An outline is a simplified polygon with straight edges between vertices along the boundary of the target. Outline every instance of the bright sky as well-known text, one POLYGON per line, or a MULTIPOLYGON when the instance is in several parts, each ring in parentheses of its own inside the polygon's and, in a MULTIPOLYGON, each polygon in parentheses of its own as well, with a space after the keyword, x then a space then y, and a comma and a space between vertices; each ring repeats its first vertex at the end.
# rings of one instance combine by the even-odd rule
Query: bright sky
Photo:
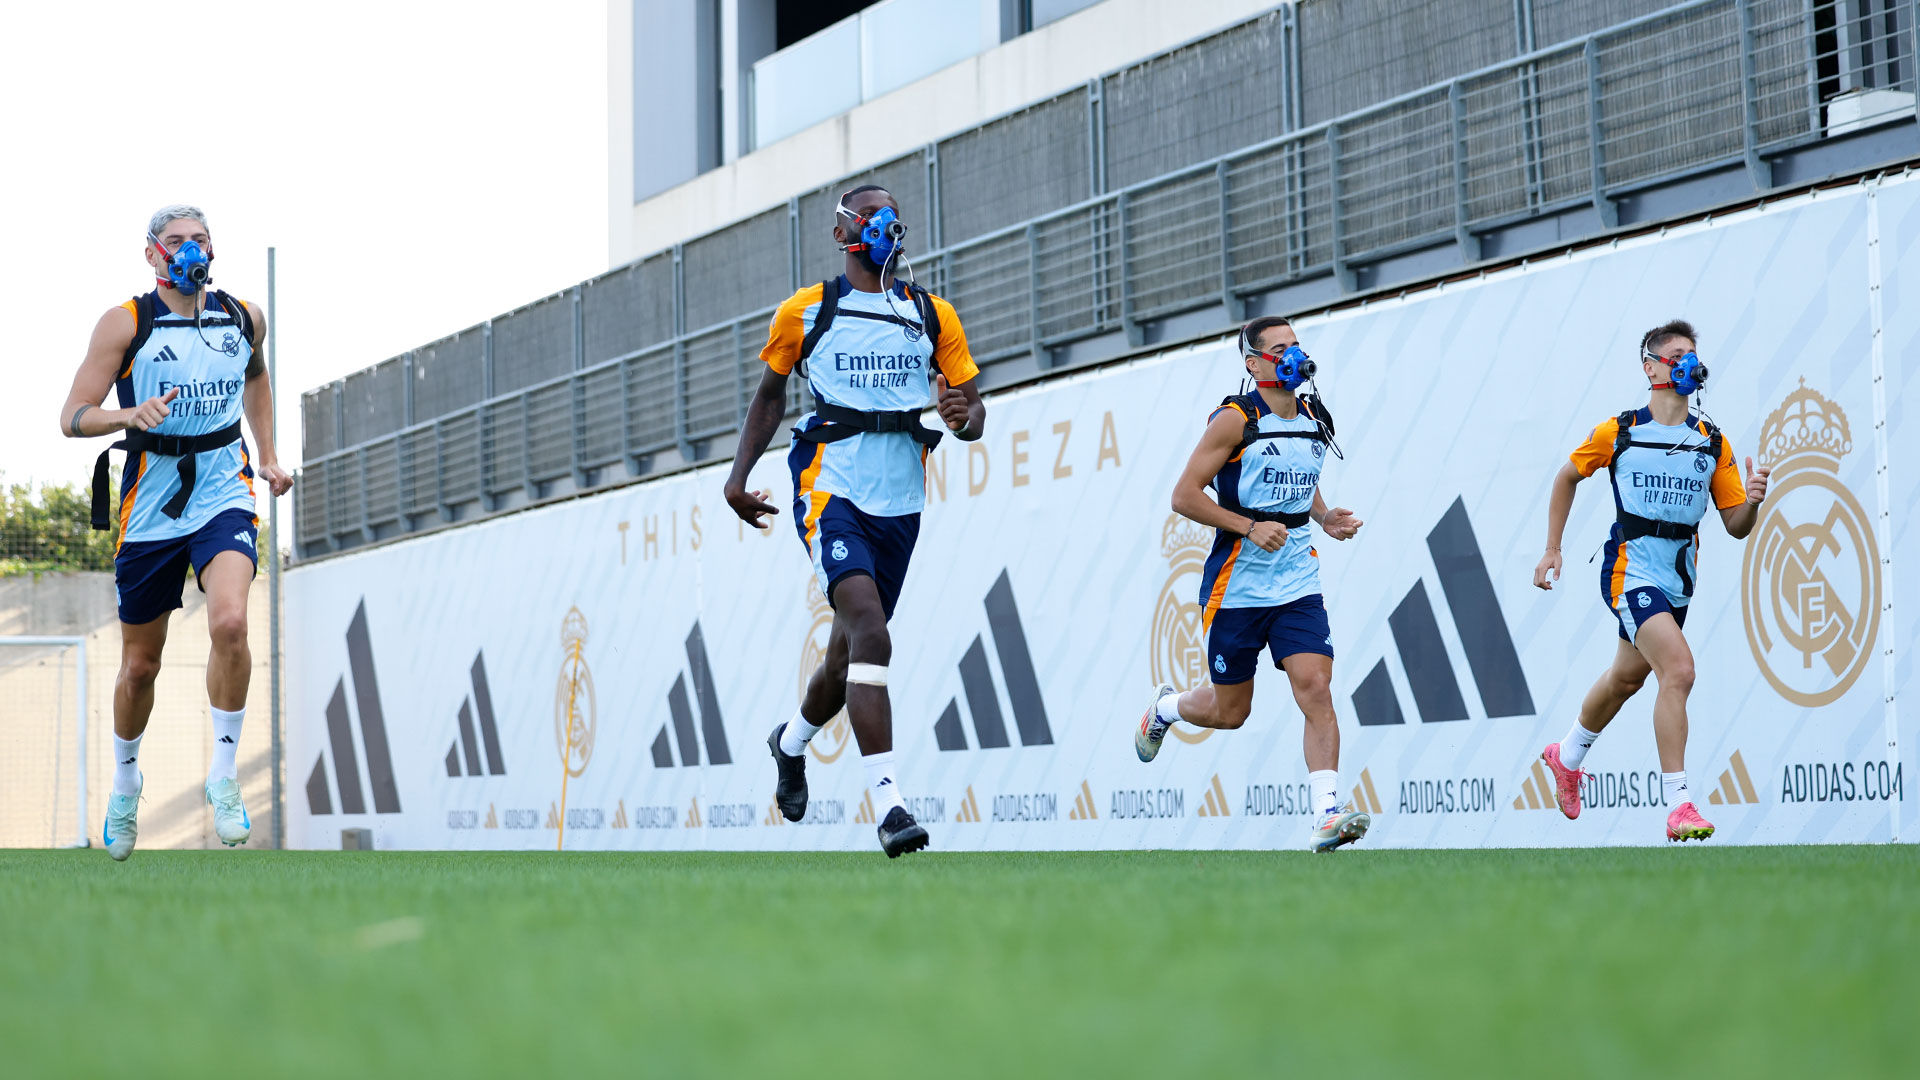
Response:
POLYGON ((0 291, 32 316, 14 324, 4 360, 14 420, 0 427, 0 471, 6 482, 85 482, 104 440, 71 440, 57 434, 59 411, 94 324, 107 309, 154 285, 141 256, 145 224, 155 208, 178 201, 198 205, 209 215, 215 285, 266 306, 266 247, 277 246, 279 458, 290 468, 300 461, 298 403, 301 392, 528 302, 606 269, 606 9, 604 0, 462 0, 159 3, 88 0, 0 5, 0 101, 0 202, 10 223, 9 250, 0 254, 0 291))

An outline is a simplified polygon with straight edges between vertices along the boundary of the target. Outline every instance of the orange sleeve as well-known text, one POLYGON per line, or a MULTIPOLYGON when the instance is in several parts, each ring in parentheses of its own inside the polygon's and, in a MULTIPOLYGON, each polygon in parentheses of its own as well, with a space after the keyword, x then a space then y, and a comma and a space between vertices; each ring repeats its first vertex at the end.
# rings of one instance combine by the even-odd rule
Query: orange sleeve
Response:
POLYGON ((944 375, 949 386, 957 386, 970 381, 980 373, 971 356, 964 329, 953 306, 942 298, 929 293, 928 297, 938 316, 940 332, 934 359, 940 373, 944 375))
POLYGON ((1747 494, 1730 441, 1723 434, 1720 458, 1710 482, 1710 489, 1716 508, 1725 510, 1739 505, 1747 500, 1747 494))
POLYGON ((1615 440, 1618 433, 1619 421, 1616 417, 1607 419, 1595 427, 1587 440, 1570 455, 1570 461, 1582 477, 1589 477, 1611 461, 1615 440))
POLYGON ((768 341, 761 351, 760 358, 774 371, 783 375, 791 374, 800 357, 800 351, 805 332, 805 309, 820 303, 823 295, 823 284, 815 283, 800 290, 783 302, 776 310, 771 321, 768 341))

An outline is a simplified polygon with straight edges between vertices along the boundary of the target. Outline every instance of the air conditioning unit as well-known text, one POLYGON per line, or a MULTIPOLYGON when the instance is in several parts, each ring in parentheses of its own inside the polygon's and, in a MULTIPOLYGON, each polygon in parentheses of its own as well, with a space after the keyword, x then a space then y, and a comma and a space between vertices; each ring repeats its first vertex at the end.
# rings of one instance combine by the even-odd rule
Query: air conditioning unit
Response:
POLYGON ((1826 104, 1826 135, 1831 136, 1840 135, 1915 115, 1915 96, 1912 92, 1878 89, 1854 89, 1829 99, 1826 104))

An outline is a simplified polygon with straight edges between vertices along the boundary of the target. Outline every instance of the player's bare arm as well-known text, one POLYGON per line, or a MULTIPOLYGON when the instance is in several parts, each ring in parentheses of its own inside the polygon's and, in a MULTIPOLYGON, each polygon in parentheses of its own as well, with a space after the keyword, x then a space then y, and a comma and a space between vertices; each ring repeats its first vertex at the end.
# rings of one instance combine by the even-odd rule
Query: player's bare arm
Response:
MULTIPOLYGON (((248 374, 243 391, 243 407, 249 427, 253 434, 258 458, 257 473, 268 485, 272 495, 276 497, 286 494, 292 486, 292 477, 278 462, 275 440, 273 403, 270 379, 263 359, 257 372, 248 374)), ((254 332, 251 342, 256 357, 265 358, 266 316, 256 305, 242 301, 252 319, 254 332)))
POLYGON ((1174 488, 1171 507, 1176 512, 1203 525, 1246 537, 1265 551, 1277 551, 1286 543, 1288 529, 1278 522, 1256 522, 1245 516, 1225 509, 1206 493, 1206 487, 1226 463, 1238 445, 1245 426, 1244 416, 1236 410, 1222 409, 1209 423, 1174 488))
POLYGON ((1561 550, 1563 535, 1577 485, 1583 478, 1578 470, 1569 462, 1562 465, 1553 479, 1549 503, 1546 549, 1534 572, 1533 583, 1537 588, 1550 591, 1562 572, 1562 557, 1561 550))
POLYGON ((769 368, 765 371, 743 421, 739 444, 729 476, 723 488, 723 494, 731 509, 747 524, 757 529, 767 527, 761 520, 763 515, 777 515, 779 510, 767 502, 769 491, 748 491, 744 485, 752 467, 766 450, 785 415, 788 375, 769 368))
POLYGON ((936 375, 934 391, 937 411, 942 421, 960 441, 976 441, 983 436, 985 406, 973 379, 957 387, 949 386, 944 375, 936 375))
POLYGON ((1747 456, 1745 462, 1747 476, 1745 486, 1747 495, 1746 502, 1720 510, 1723 523, 1729 535, 1735 539, 1744 540, 1751 532, 1757 522, 1759 508, 1765 497, 1771 469, 1766 466, 1756 467, 1753 457, 1747 456))
POLYGON ((81 438, 105 435, 131 428, 150 431, 171 414, 170 402, 177 396, 177 389, 150 399, 131 409, 107 409, 100 406, 110 392, 124 362, 125 353, 135 333, 134 317, 123 307, 117 306, 108 310, 96 324, 85 355, 59 416, 60 431, 67 437, 81 438))
POLYGON ((1314 503, 1310 511, 1310 516, 1330 538, 1340 541, 1351 539, 1365 523, 1349 509, 1341 507, 1329 508, 1321 491, 1316 487, 1314 495, 1314 503))

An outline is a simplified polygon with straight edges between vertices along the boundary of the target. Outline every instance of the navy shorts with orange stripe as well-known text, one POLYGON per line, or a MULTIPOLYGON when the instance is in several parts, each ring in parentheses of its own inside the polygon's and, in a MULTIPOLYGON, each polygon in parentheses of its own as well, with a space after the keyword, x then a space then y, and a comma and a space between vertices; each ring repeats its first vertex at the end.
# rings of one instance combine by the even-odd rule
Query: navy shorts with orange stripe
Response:
POLYGON ((810 525, 807 519, 812 498, 796 498, 796 527, 811 559, 822 593, 835 608, 834 589, 842 580, 862 574, 874 580, 888 620, 894 613, 917 539, 921 515, 876 516, 867 514, 843 497, 828 495, 810 525))
POLYGON ((1278 606, 1220 609, 1214 614, 1208 632, 1208 660, 1214 685, 1234 685, 1255 678, 1260 651, 1267 648, 1277 669, 1287 655, 1314 653, 1332 657, 1330 625, 1321 593, 1315 593, 1278 606))
POLYGON ((215 556, 228 549, 243 553, 257 565, 257 518, 249 511, 235 508, 222 511, 192 535, 163 540, 123 542, 115 556, 114 572, 120 622, 137 625, 147 623, 183 606, 182 601, 187 570, 198 576, 215 556))

